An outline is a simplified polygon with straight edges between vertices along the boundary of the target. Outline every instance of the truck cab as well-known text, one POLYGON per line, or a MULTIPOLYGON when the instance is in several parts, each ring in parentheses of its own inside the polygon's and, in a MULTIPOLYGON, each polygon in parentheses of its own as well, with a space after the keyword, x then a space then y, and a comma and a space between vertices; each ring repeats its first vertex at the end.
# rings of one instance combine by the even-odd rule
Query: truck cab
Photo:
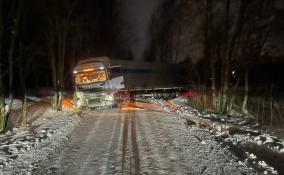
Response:
MULTIPOLYGON (((73 71, 73 78, 75 86, 75 91, 74 98, 75 96, 76 107, 80 108, 81 107, 93 108, 105 106, 111 106, 115 104, 115 95, 116 91, 113 86, 113 82, 111 79, 109 59, 108 57, 100 57, 98 58, 93 58, 84 60, 79 62, 76 66, 73 71)), ((118 84, 123 84, 123 77, 118 84)))

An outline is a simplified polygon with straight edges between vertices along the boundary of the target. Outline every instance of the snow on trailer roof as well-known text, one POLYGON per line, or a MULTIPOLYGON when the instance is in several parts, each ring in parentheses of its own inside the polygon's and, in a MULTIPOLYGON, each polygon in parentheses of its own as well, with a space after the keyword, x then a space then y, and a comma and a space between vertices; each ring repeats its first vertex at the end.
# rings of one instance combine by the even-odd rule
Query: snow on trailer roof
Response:
POLYGON ((96 57, 94 58, 90 58, 79 61, 78 65, 88 63, 99 62, 103 62, 107 64, 109 64, 109 58, 107 57, 96 57))
POLYGON ((120 70, 124 77, 124 84, 126 89, 132 91, 130 90, 137 91, 147 89, 172 89, 175 87, 186 87, 189 83, 186 77, 186 73, 185 66, 181 64, 171 64, 156 62, 151 62, 131 60, 110 59, 111 65, 121 65, 121 70, 120 70))
POLYGON ((109 58, 107 57, 98 57, 94 58, 91 58, 79 61, 79 63, 75 66, 74 71, 79 71, 90 68, 106 66, 109 66, 109 58))

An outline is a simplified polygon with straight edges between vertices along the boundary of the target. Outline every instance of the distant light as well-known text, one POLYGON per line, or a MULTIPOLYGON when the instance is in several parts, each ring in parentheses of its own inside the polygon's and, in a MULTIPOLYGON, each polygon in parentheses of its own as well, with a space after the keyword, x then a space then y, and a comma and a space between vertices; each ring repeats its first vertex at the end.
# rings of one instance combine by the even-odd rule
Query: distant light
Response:
POLYGON ((104 70, 105 67, 101 66, 100 69, 100 70, 104 70))
POLYGON ((105 98, 106 101, 113 101, 114 99, 113 95, 106 95, 105 98))
POLYGON ((237 75, 235 70, 232 71, 232 76, 235 78, 237 75))
POLYGON ((75 74, 76 74, 79 72, 77 71, 72 72, 75 74))
POLYGON ((88 68, 90 69, 86 69, 82 70, 85 72, 92 71, 95 69, 91 68, 88 68))
POLYGON ((82 103, 80 100, 78 101, 77 102, 77 107, 81 107, 82 103))

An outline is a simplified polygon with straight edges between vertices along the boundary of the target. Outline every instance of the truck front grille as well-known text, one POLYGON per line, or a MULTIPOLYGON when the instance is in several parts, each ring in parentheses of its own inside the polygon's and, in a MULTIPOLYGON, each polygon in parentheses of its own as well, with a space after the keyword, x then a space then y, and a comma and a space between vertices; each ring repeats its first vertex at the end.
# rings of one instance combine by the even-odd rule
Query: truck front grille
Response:
POLYGON ((101 98, 93 98, 88 100, 88 104, 91 105, 97 103, 101 103, 101 98))

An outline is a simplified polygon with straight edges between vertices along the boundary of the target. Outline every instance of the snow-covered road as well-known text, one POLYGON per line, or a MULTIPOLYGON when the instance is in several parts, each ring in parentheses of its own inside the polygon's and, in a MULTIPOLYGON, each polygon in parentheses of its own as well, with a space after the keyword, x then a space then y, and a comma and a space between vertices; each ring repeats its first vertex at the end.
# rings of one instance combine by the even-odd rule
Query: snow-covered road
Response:
POLYGON ((255 172, 236 160, 226 148, 222 148, 207 131, 195 127, 189 128, 184 124, 182 119, 175 114, 165 112, 161 109, 157 107, 146 108, 150 104, 139 104, 120 110, 105 111, 103 112, 83 111, 81 115, 81 122, 73 131, 68 142, 46 161, 41 163, 37 168, 33 170, 32 174, 118 174, 255 174, 255 172))

